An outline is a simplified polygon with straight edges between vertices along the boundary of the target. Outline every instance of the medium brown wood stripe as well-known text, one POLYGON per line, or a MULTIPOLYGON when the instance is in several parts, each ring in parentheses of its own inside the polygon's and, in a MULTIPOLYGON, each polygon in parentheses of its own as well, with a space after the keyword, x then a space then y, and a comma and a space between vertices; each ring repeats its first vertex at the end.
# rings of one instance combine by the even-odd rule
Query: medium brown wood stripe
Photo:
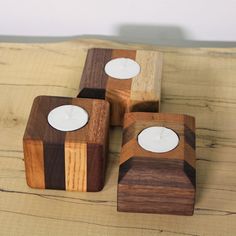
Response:
MULTIPOLYGON (((195 169, 195 133, 185 125, 186 116, 177 114, 168 114, 162 113, 158 114, 142 113, 127 113, 125 117, 125 122, 123 131, 122 146, 121 154, 120 159, 120 164, 125 162, 134 156, 138 156, 150 158, 160 158, 175 159, 184 160, 195 169), (144 129, 153 126, 163 126, 169 128, 173 130, 178 134, 179 138, 179 142, 178 146, 174 149, 168 152, 164 153, 156 153, 148 151, 144 149, 138 144, 137 137, 140 132, 144 129), (128 126, 126 125, 126 121, 131 125, 128 126)), ((189 124, 187 125, 191 125, 191 122, 194 123, 194 118, 188 116, 189 124)), ((194 125, 191 126, 193 129, 194 125)))
POLYGON ((23 144, 24 154, 24 158, 26 173, 26 177, 27 183, 30 187, 35 188, 39 188, 43 189, 45 188, 44 167, 43 148, 43 144, 41 140, 24 140, 23 144))
MULTIPOLYGON (((123 91, 128 90, 129 92, 131 88, 132 78, 128 79, 124 79, 122 80, 113 78, 109 76, 108 79, 106 89, 109 90, 119 90, 123 91)), ((136 55, 136 51, 134 50, 114 50, 116 49, 112 50, 112 59, 121 58, 128 58, 134 60, 135 60, 136 55)))
POLYGON ((86 192, 87 190, 87 144, 85 143, 79 143, 75 142, 75 143, 65 141, 65 174, 66 190, 73 191, 77 191, 86 192))
POLYGON ((185 160, 188 164, 194 168, 195 168, 195 151, 188 143, 184 141, 184 136, 180 136, 180 138, 179 145, 174 149, 168 152, 162 153, 156 153, 148 151, 147 151, 141 147, 138 143, 136 138, 131 139, 129 142, 125 143, 122 147, 120 158, 120 164, 124 163, 125 162, 134 156, 139 156, 149 158, 158 158, 156 159, 162 158, 180 160, 185 160))
POLYGON ((135 127, 135 123, 132 123, 131 125, 125 128, 123 128, 122 137, 122 146, 129 142, 132 138, 137 136, 136 133, 135 127))
POLYGON ((139 145, 138 144, 136 140, 137 139, 131 139, 131 140, 122 146, 121 151, 119 162, 120 166, 123 162, 124 163, 134 156, 136 151, 137 150, 139 145))
POLYGON ((136 112, 129 112, 125 113, 124 117, 124 121, 125 121, 123 125, 123 130, 127 128, 132 125, 132 124, 136 122, 136 112))
POLYGON ((39 96, 34 99, 29 118, 23 139, 24 160, 26 172, 26 177, 28 185, 33 188, 45 188, 44 164, 44 150, 42 141, 46 124, 45 123, 45 118, 43 114, 44 113, 42 109, 47 109, 43 106, 41 106, 41 102, 44 98, 43 96, 39 96), (37 122, 37 126, 33 125, 35 120, 36 124, 37 122))
POLYGON ((119 91, 111 90, 107 90, 106 93, 106 99, 110 104, 111 122, 110 120, 111 125, 115 126, 119 126, 123 125, 124 116, 125 112, 128 112, 129 110, 129 99, 126 99, 130 96, 130 92, 125 90, 125 91, 121 90, 119 91))
POLYGON ((87 134, 88 132, 88 142, 93 143, 97 143, 102 145, 104 144, 106 135, 103 135, 107 132, 109 125, 109 112, 110 104, 106 101, 97 100, 93 100, 91 111, 90 120, 88 125, 88 129, 87 134))
POLYGON ((164 127, 168 128, 173 130, 181 136, 186 135, 186 141, 190 142, 190 146, 191 144, 194 149, 196 147, 194 146, 195 140, 195 134, 187 127, 183 125, 185 124, 180 124, 172 121, 163 119, 164 120, 144 121, 134 122, 129 125, 131 126, 125 126, 127 127, 123 128, 123 136, 122 143, 124 144, 130 141, 130 139, 131 139, 138 136, 139 133, 143 130, 147 128, 155 126, 164 127))
POLYGON ((194 129, 192 128, 196 127, 192 123, 196 122, 195 121, 194 117, 187 115, 171 113, 157 113, 139 112, 134 112, 132 113, 127 113, 126 115, 126 119, 130 116, 131 116, 133 120, 138 121, 144 121, 142 120, 149 121, 156 121, 169 122, 181 124, 185 124, 194 131, 194 129), (189 121, 185 123, 185 120, 189 121))
POLYGON ((88 99, 85 98, 81 99, 73 98, 71 102, 72 105, 76 105, 81 107, 86 110, 89 116, 89 120, 87 124, 83 127, 81 129, 69 132, 66 133, 66 137, 65 138, 66 142, 70 142, 72 143, 77 142, 84 143, 88 141, 89 137, 89 124, 91 120, 91 117, 93 105, 93 101, 95 101, 96 100, 88 99))
MULTIPOLYGON (((114 125, 120 125, 123 123, 123 119, 124 113, 129 111, 130 97, 132 78, 122 80, 113 78, 109 76, 108 79, 106 89, 106 100, 110 102, 111 106, 111 124, 114 125)), ((134 50, 112 50, 112 59, 121 58, 129 58, 135 60, 136 55, 136 51, 134 50)))
POLYGON ((184 160, 185 156, 184 155, 184 137, 180 137, 180 140, 178 146, 174 149, 168 152, 162 153, 157 153, 148 151, 142 148, 138 143, 136 138, 131 139, 128 143, 125 144, 122 148, 120 159, 120 164, 125 162, 126 161, 130 158, 134 156, 139 156, 149 158, 162 158, 173 159, 184 160))
POLYGON ((87 173, 87 191, 99 191, 103 188, 105 175, 104 177, 105 170, 106 158, 108 149, 109 117, 109 108, 110 106, 108 102, 104 100, 105 101, 98 100, 94 100, 93 103, 89 126, 88 134, 89 134, 88 140, 87 153, 88 158, 87 173))

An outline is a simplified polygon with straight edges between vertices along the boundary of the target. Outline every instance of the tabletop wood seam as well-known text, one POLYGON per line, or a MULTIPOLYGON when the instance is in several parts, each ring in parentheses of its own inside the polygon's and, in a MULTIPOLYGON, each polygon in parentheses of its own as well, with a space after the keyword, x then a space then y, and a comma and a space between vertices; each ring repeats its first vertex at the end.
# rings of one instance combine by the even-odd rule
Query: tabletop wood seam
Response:
POLYGON ((91 222, 79 220, 61 219, 60 218, 43 216, 31 214, 19 212, 13 211, 4 210, 0 209, 1 212, 23 215, 33 217, 48 219, 50 220, 65 221, 69 222, 86 224, 100 226, 114 228, 122 229, 120 228, 127 229, 133 229, 142 230, 153 231, 157 231, 161 233, 171 233, 181 235, 197 236, 201 236, 198 234, 193 234, 181 232, 167 230, 151 228, 139 227, 126 226, 110 225, 106 224, 102 224, 91 222))

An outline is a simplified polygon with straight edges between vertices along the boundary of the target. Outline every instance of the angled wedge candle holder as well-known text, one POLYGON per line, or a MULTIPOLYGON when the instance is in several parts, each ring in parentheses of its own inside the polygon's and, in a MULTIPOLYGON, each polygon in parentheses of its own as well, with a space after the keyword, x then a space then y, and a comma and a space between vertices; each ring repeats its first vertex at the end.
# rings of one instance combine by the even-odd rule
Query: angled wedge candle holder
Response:
POLYGON ((104 99, 111 103, 111 125, 116 126, 122 126, 124 114, 127 112, 132 112, 136 111, 143 112, 159 112, 161 91, 162 64, 163 60, 162 53, 156 51, 140 50, 129 50, 107 49, 101 49, 96 48, 88 50, 87 56, 80 84, 80 91, 78 97, 104 99))
POLYGON ((120 159, 118 186, 118 198, 117 207, 118 211, 131 212, 156 213, 168 214, 189 215, 193 215, 195 196, 195 122, 193 117, 185 115, 176 114, 154 113, 138 113, 127 113, 124 119, 123 140, 120 159))

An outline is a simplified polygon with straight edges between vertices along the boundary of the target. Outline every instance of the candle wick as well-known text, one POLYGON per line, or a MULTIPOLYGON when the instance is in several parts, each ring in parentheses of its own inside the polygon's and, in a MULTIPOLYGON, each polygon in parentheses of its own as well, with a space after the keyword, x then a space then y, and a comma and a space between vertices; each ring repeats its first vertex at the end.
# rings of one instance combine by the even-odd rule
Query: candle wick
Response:
POLYGON ((68 119, 72 117, 73 109, 73 107, 70 107, 69 111, 67 111, 65 115, 66 119, 68 119))
POLYGON ((127 66, 128 60, 126 59, 125 58, 122 62, 122 68, 128 67, 127 66))
POLYGON ((159 135, 160 139, 163 137, 164 131, 165 130, 163 126, 161 129, 161 131, 159 135))

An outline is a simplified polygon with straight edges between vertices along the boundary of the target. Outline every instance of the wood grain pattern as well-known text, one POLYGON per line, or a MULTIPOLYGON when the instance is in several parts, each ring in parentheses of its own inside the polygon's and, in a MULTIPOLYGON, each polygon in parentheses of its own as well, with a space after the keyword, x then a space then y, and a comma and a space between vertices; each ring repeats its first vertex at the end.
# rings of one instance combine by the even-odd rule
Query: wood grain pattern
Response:
POLYGON ((144 113, 139 112, 135 113, 125 113, 122 147, 120 159, 119 177, 118 184, 118 200, 117 207, 118 211, 150 213, 176 214, 183 215, 193 215, 195 196, 195 132, 186 126, 188 125, 193 129, 195 121, 193 117, 177 114, 155 113, 144 113), (142 130, 152 126, 163 126, 174 130, 177 134, 179 138, 179 143, 177 147, 169 152, 161 153, 157 153, 144 150, 138 143, 137 136, 142 130), (129 125, 126 124, 126 120, 129 125), (187 124, 184 122, 187 120, 187 124))
POLYGON ((27 184, 32 188, 38 188, 43 189, 45 188, 44 167, 43 146, 43 144, 41 140, 25 140, 23 144, 24 146, 24 151, 25 163, 25 167, 27 175, 26 176, 27 184), (31 158, 35 156, 36 158, 31 158), (26 163, 31 163, 27 165, 26 163))
POLYGON ((91 192, 95 192, 100 191, 103 189, 105 180, 105 170, 107 158, 107 148, 104 148, 101 144, 89 143, 87 147, 87 158, 88 156, 87 163, 87 191, 91 192))
POLYGON ((0 67, 0 108, 1 114, 0 125, 1 129, 0 144, 0 207, 1 235, 14 235, 25 236, 34 233, 40 236, 51 235, 84 235, 96 236, 101 235, 117 236, 124 235, 130 236, 179 235, 204 235, 209 236, 236 235, 236 197, 235 174, 236 127, 235 123, 236 109, 236 70, 236 48, 172 48, 142 45, 130 45, 91 39, 76 40, 57 43, 26 43, 0 43, 1 60, 0 67), (192 115, 196 117, 196 147, 197 193, 194 215, 190 217, 167 215, 125 213, 116 211, 117 190, 116 192, 121 140, 121 128, 112 128, 110 134, 110 149, 104 190, 98 193, 70 192, 63 191, 31 189, 26 185, 23 158, 22 139, 32 103, 33 98, 41 94, 59 96, 76 97, 88 49, 97 47, 106 48, 116 48, 158 50, 164 54, 161 111, 192 115))
POLYGON ((134 111, 142 111, 155 112, 159 111, 161 86, 162 64, 162 56, 161 52, 140 50, 102 49, 89 49, 87 58, 83 72, 83 75, 81 80, 79 97, 85 97, 105 99, 111 104, 111 125, 115 126, 119 126, 123 125, 123 119, 125 112, 134 111), (141 73, 134 78, 120 80, 104 75, 104 67, 108 61, 116 58, 129 58, 138 62, 141 68, 141 73), (104 54, 110 54, 104 59, 99 59, 100 58, 104 58, 104 54), (105 91, 105 95, 100 90, 102 83, 102 91, 105 91), (98 60, 99 60, 99 67, 96 62, 98 60), (97 81, 92 83, 92 80, 97 81), (95 63, 93 67, 92 63, 95 63))
MULTIPOLYGON (((119 125, 123 124, 123 119, 125 112, 129 112, 130 89, 131 90, 132 79, 119 80, 109 76, 108 79, 106 89, 105 98, 110 104, 111 108, 111 119, 110 123, 115 126, 119 126, 119 125)), ((129 58, 133 60, 135 60, 136 56, 136 51, 134 50, 112 50, 112 58, 110 59, 123 58, 129 58)))
POLYGON ((35 99, 23 139, 24 143, 25 160, 27 181, 32 185, 38 188, 65 190, 76 191, 97 191, 101 190, 104 184, 104 179, 106 156, 107 144, 109 124, 109 105, 105 100, 71 98, 47 96, 41 96, 35 99), (88 124, 78 130, 67 132, 62 132, 51 127, 47 121, 47 117, 50 111, 55 108, 62 105, 69 105, 69 104, 81 106, 88 112, 89 116, 88 124), (29 140, 34 142, 36 137, 43 145, 42 152, 38 154, 34 147, 25 142, 29 140), (100 145, 97 152, 90 152, 91 145, 100 145), (38 168, 42 168, 38 174, 38 169, 31 167, 39 163, 38 168), (88 170, 94 171, 90 174, 88 170), (39 177, 39 181, 34 179, 39 177), (96 164, 96 168, 92 167, 96 164), (43 163, 41 160, 43 157, 43 163))
MULTIPOLYGON (((194 202, 195 190, 190 179, 183 170, 185 162, 178 160, 157 159, 149 158, 149 159, 141 157, 133 157, 125 163, 120 166, 118 192, 118 204, 117 202, 118 211, 132 212, 151 213, 185 215, 192 215, 194 202)), ((195 170, 191 170, 191 174, 194 173, 195 170)))
POLYGON ((84 97, 103 99, 105 98, 105 93, 108 76, 105 72, 104 70, 104 66, 112 57, 112 50, 110 49, 106 49, 102 50, 98 49, 88 50, 88 54, 87 56, 85 65, 81 80, 80 87, 81 91, 80 92, 80 97, 84 97))
MULTIPOLYGON (((189 129, 185 122, 186 118, 186 115, 179 114, 157 113, 131 112, 133 113, 126 113, 123 133, 123 146, 121 151, 120 164, 124 163, 126 161, 133 156, 149 157, 153 157, 184 160, 194 168, 195 168, 195 133, 189 129), (148 152, 141 148, 137 141, 137 135, 144 129, 151 126, 163 126, 171 129, 175 131, 178 135, 179 139, 179 146, 170 152, 162 153, 157 154, 153 152, 148 152), (191 155, 185 156, 185 148, 188 146, 194 150, 191 155), (130 124, 128 127, 126 121, 130 124), (129 120, 133 120, 131 124, 129 120), (132 149, 130 148, 132 143, 132 149), (188 144, 191 143, 191 146, 188 144), (131 144, 128 143, 131 142, 131 144)), ((188 116, 189 123, 194 123, 195 122, 193 117, 188 116)), ((189 126, 194 127, 194 124, 192 124, 189 126)))
POLYGON ((77 143, 65 142, 65 174, 66 190, 73 191, 77 191, 86 192, 87 190, 87 144, 85 143, 77 143))
POLYGON ((136 61, 141 67, 141 73, 134 78, 133 77, 130 97, 131 105, 130 103, 131 108, 130 111, 135 111, 158 112, 160 107, 161 93, 161 83, 162 71, 163 57, 162 53, 153 51, 138 50, 136 56, 136 61))

